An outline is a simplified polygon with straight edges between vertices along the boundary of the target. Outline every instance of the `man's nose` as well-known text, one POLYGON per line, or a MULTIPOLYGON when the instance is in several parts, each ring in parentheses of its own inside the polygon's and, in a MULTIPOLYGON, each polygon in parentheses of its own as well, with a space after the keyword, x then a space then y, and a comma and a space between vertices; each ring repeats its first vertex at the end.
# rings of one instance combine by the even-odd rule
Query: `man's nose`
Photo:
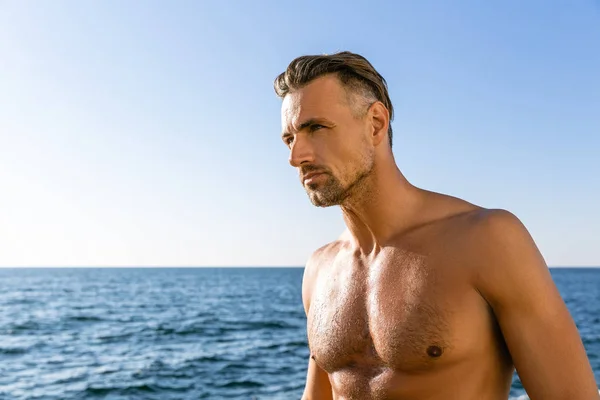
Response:
POLYGON ((312 164, 314 161, 314 150, 310 140, 302 135, 297 135, 294 141, 291 146, 289 161, 290 165, 294 167, 299 167, 303 163, 307 162, 312 164))

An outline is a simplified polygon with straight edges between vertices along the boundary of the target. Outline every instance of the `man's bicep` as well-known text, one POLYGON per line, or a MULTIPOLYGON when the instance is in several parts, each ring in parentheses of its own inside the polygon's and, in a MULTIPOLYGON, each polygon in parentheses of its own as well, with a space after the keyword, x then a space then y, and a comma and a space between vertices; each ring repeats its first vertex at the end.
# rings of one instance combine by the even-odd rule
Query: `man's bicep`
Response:
POLYGON ((313 252, 307 261, 304 268, 302 283, 302 300, 306 315, 308 316, 309 309, 314 287, 318 278, 319 268, 325 256, 325 253, 328 245, 326 245, 313 252))
POLYGON ((479 277, 480 291, 492 307, 520 378, 526 391, 532 400, 573 399, 598 399, 598 394, 592 371, 576 327, 567 308, 556 287, 543 258, 526 229, 511 213, 501 213, 492 217, 487 228, 484 263, 479 277))
POLYGON ((311 358, 309 358, 306 383, 304 393, 301 400, 331 400, 333 397, 332 392, 332 388, 330 383, 328 374, 318 366, 316 362, 311 358))
POLYGON ((306 316, 308 316, 308 312, 310 307, 310 303, 315 282, 317 273, 317 259, 315 254, 313 253, 307 262, 304 268, 302 283, 302 300, 306 316))
POLYGON ((497 299, 494 311, 518 374, 531 399, 584 399, 597 398, 597 391, 587 357, 576 327, 564 303, 554 288, 546 285, 542 278, 538 276, 538 282, 529 281, 524 285, 515 288, 506 294, 506 300, 497 299), (589 397, 592 393, 595 397, 589 397))
MULTIPOLYGON (((328 374, 318 366, 316 362, 309 356, 305 388, 303 393, 302 400, 329 400, 333 398, 332 392, 332 388, 330 383, 328 374)), ((314 286, 317 280, 319 261, 323 247, 312 254, 305 267, 302 284, 302 299, 306 315, 309 316, 310 306, 314 286)))

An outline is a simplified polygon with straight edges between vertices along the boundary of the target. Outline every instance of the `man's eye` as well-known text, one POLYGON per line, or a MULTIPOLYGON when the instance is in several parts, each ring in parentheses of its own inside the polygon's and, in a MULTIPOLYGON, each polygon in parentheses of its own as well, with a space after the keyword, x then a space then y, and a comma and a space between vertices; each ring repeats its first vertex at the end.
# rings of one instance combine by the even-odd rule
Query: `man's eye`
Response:
POLYGON ((287 146, 290 146, 293 141, 293 138, 291 137, 289 137, 284 140, 284 141, 287 146))
POLYGON ((324 128, 324 126, 319 124, 312 124, 310 128, 311 132, 313 132, 322 128, 324 128))

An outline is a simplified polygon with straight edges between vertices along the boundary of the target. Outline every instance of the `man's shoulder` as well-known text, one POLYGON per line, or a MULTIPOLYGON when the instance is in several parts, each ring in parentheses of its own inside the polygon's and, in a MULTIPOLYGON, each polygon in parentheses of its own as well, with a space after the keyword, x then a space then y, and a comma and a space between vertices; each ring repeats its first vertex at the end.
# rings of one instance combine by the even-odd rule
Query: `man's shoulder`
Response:
POLYGON ((450 216, 441 221, 438 232, 442 233, 445 248, 453 249, 461 262, 472 261, 476 266, 481 266, 482 261, 491 266, 490 259, 494 260, 499 252, 517 252, 534 245, 532 238, 524 225, 516 215, 506 209, 477 207, 450 216))
POLYGON ((468 220, 462 239, 461 248, 466 257, 465 261, 474 268, 476 276, 494 276, 498 273, 503 274, 508 272, 513 273, 522 272, 533 265, 545 265, 535 242, 522 221, 513 213, 505 209, 480 209, 467 216, 468 220), (536 262, 523 262, 532 258, 536 258, 536 262))
POLYGON ((319 273, 323 268, 331 265, 336 257, 349 243, 349 236, 345 231, 339 238, 320 247, 313 252, 309 258, 305 266, 305 273, 304 271, 305 282, 314 282, 314 281, 319 273))
POLYGON ((344 247, 347 243, 347 237, 346 239, 343 233, 339 238, 320 247, 313 252, 310 257, 306 265, 306 268, 317 270, 324 264, 329 264, 344 247))
POLYGON ((481 208, 471 212, 466 215, 467 221, 467 233, 470 239, 479 242, 484 245, 492 245, 500 241, 505 241, 512 238, 518 237, 522 238, 522 235, 527 233, 525 226, 517 216, 508 210, 496 208, 496 209, 481 208))
POLYGON ((308 316, 308 311, 310 307, 310 300, 312 296, 313 288, 320 272, 324 266, 330 265, 337 254, 343 247, 345 243, 343 239, 338 238, 338 239, 322 246, 312 253, 307 262, 304 269, 302 289, 302 294, 305 311, 308 316))

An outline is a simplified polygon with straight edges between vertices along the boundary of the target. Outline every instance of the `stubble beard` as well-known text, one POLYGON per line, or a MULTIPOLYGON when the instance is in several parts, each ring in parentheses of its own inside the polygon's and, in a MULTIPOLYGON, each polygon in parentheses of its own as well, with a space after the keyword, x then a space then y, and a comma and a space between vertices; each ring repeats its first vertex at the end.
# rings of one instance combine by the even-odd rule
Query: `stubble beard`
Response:
POLYGON ((367 179, 373 172, 373 163, 371 162, 367 167, 357 171, 351 183, 344 188, 340 180, 331 174, 327 173, 327 180, 322 183, 315 183, 307 184, 305 188, 310 200, 314 206, 321 207, 328 207, 337 205, 341 205, 346 201, 352 198, 361 197, 364 193, 368 192, 366 185, 367 179))

